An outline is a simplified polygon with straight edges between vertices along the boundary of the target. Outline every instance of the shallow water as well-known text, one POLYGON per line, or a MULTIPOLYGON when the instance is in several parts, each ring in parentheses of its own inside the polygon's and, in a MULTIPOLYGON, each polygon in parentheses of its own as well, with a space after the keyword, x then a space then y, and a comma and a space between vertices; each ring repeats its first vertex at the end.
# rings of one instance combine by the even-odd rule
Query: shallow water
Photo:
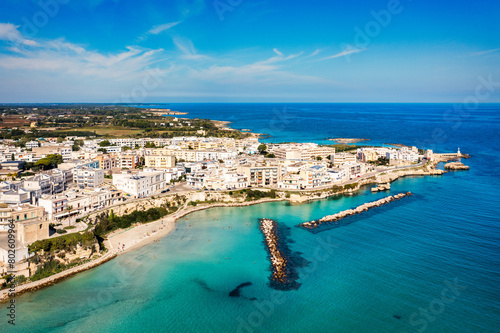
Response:
MULTIPOLYGON (((312 133, 315 139, 333 136, 367 137, 372 132, 374 140, 406 143, 423 142, 435 128, 444 128, 448 139, 433 144, 438 151, 454 151, 458 145, 463 152, 472 154, 473 158, 463 161, 472 168, 467 172, 451 172, 441 176, 402 179, 393 183, 390 192, 373 194, 366 189, 355 196, 332 198, 299 205, 282 202, 234 208, 215 208, 194 213, 178 221, 176 230, 161 241, 123 255, 103 265, 40 291, 17 297, 17 324, 14 331, 3 319, 0 323, 1 332, 264 332, 498 332, 500 309, 500 286, 499 177, 498 168, 499 110, 491 107, 480 110, 455 130, 441 118, 446 106, 417 106, 393 109, 357 106, 351 112, 353 128, 337 129, 332 109, 345 107, 331 106, 323 112, 331 117, 322 118, 317 104, 307 106, 294 104, 294 108, 311 109, 310 119, 315 119, 318 130, 312 133), (312 264, 300 270, 300 289, 279 293, 269 287, 269 264, 258 223, 261 217, 276 219, 291 228, 291 250, 300 252, 312 264), (416 195, 353 217, 344 226, 315 234, 294 226, 298 224, 403 191, 411 191, 416 195), (384 134, 369 126, 373 119, 383 121, 384 134), (228 293, 247 281, 252 284, 241 288, 239 297, 230 297, 228 293), (330 121, 331 132, 324 131, 326 121, 330 121), (401 121, 384 123, 390 117, 401 121)), ((307 129, 294 126, 272 139, 280 140, 292 133, 302 139, 307 129)), ((240 123, 236 119, 233 127, 261 130, 259 120, 240 123)), ((253 118, 254 106, 237 105, 238 110, 247 108, 248 118, 253 118)), ((214 106, 205 105, 196 112, 200 114, 214 106)), ((0 315, 5 318, 6 309, 2 308, 0 315)), ((338 114, 349 114, 348 109, 338 114)))

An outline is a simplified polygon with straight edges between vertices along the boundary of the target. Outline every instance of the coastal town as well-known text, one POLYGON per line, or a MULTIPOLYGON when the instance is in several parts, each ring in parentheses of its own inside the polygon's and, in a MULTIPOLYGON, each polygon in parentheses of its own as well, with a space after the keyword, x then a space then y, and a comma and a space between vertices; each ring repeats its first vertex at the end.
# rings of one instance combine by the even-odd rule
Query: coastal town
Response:
MULTIPOLYGON (((194 210, 223 204, 256 202, 285 199, 298 202, 310 200, 308 193, 320 193, 319 198, 326 197, 342 190, 357 190, 362 184, 379 183, 372 191, 388 190, 395 175, 405 172, 409 175, 442 174, 443 170, 435 169, 436 163, 466 156, 460 153, 436 154, 432 150, 421 151, 417 147, 397 146, 382 147, 341 145, 338 152, 335 145, 319 145, 315 143, 286 143, 278 144, 262 143, 257 135, 237 139, 230 137, 206 137, 200 131, 198 136, 181 136, 169 138, 93 137, 80 136, 52 137, 45 136, 18 144, 20 140, 4 139, 0 142, 0 285, 6 288, 14 270, 18 285, 37 280, 65 270, 87 264, 92 261, 127 249, 147 236, 173 227, 162 217, 169 215, 170 222, 194 210), (156 209, 155 205, 165 208, 146 232, 132 229, 113 239, 113 235, 120 226, 112 226, 98 234, 103 219, 110 220, 115 216, 126 216, 139 210, 156 209), (68 246, 52 251, 58 240, 71 235, 81 237, 68 246), (9 245, 8 238, 13 225, 15 230, 15 252, 9 245), (106 243, 100 243, 92 238, 96 235, 106 238, 106 243), (157 200, 151 205, 141 205, 148 200, 157 200), (135 243, 126 244, 126 237, 133 239, 135 243)), ((140 227, 151 221, 133 220, 127 226, 140 227)), ((460 169, 460 163, 455 162, 449 169, 460 169)), ((176 118, 179 122, 190 121, 186 118, 176 118)))

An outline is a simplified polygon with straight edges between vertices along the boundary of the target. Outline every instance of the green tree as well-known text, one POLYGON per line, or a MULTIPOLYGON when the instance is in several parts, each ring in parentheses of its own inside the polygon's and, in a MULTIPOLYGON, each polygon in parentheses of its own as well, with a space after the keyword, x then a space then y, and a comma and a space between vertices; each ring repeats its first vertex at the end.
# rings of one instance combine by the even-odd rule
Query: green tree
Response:
POLYGON ((39 160, 35 163, 35 167, 39 167, 44 170, 47 170, 55 168, 60 164, 63 163, 63 159, 61 155, 57 154, 50 154, 46 156, 46 157, 39 160))
POLYGON ((267 146, 264 144, 260 144, 257 149, 259 149, 257 150, 261 153, 259 154, 265 154, 267 149, 267 146))
POLYGON ((106 140, 105 140, 99 143, 100 148, 101 147, 111 146, 111 145, 110 141, 106 140))

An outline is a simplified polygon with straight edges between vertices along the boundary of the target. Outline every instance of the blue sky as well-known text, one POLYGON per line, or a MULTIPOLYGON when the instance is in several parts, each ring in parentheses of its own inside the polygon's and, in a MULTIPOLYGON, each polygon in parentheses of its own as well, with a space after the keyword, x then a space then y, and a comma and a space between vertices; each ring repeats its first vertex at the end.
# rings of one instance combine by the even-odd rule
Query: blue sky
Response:
POLYGON ((500 102, 500 27, 498 23, 499 1, 487 0, 476 3, 469 1, 442 1, 404 0, 376 1, 188 0, 39 0, 3 0, 0 18, 0 102, 294 102, 500 102))

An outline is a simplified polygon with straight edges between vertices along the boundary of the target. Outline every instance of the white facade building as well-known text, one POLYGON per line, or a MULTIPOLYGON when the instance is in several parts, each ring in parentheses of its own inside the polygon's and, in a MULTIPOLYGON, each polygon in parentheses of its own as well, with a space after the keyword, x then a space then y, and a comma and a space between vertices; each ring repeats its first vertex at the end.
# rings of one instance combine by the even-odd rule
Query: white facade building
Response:
POLYGON ((73 178, 78 187, 97 187, 101 185, 104 181, 104 170, 85 167, 82 167, 74 169, 74 176, 73 178))
POLYGON ((31 149, 37 147, 39 147, 39 142, 37 141, 28 141, 30 142, 26 142, 26 147, 27 149, 31 149))
POLYGON ((146 171, 134 174, 130 173, 114 174, 113 177, 113 184, 118 189, 135 197, 145 197, 159 193, 168 187, 166 173, 161 171, 146 171))

